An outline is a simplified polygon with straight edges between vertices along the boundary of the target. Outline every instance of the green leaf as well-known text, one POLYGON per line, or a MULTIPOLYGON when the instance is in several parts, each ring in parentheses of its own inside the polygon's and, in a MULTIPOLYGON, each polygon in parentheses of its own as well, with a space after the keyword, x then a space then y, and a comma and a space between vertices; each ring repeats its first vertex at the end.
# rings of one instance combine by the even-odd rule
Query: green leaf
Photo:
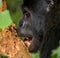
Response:
POLYGON ((14 12, 15 13, 11 12, 11 17, 13 22, 14 22, 17 26, 22 17, 22 13, 20 8, 16 8, 18 9, 14 12))
POLYGON ((11 25, 12 24, 12 20, 10 16, 10 14, 8 10, 4 10, 6 11, 0 12, 0 29, 2 29, 6 28, 6 27, 11 25))
POLYGON ((60 58, 60 46, 57 50, 57 58, 60 58))
POLYGON ((0 58, 8 58, 8 56, 1 54, 0 53, 0 58))
POLYGON ((3 3, 2 5, 2 0, 0 0, 0 7, 2 7, 3 3))
POLYGON ((52 57, 53 58, 60 58, 60 47, 56 48, 58 49, 53 50, 51 55, 52 57))
POLYGON ((40 58, 40 54, 39 51, 35 53, 32 53, 32 58, 40 58))

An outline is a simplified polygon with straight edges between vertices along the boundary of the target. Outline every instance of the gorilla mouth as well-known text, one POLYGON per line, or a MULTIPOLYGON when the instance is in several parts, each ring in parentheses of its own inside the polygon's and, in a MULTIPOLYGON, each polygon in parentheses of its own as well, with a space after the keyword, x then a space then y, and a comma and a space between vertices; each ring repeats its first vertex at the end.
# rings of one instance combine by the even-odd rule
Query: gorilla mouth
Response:
POLYGON ((31 43, 32 39, 32 37, 25 37, 24 42, 27 47, 29 47, 31 43))
POLYGON ((29 47, 31 43, 33 36, 32 34, 23 34, 18 32, 18 34, 20 37, 24 37, 24 40, 23 41, 27 47, 29 47))

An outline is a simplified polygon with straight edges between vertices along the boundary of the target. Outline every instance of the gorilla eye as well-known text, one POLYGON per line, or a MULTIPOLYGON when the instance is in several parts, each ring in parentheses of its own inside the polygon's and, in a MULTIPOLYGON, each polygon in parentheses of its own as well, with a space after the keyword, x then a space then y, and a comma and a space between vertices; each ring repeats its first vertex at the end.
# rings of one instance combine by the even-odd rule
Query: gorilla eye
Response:
POLYGON ((25 14, 27 18, 30 17, 30 12, 27 8, 27 10, 24 10, 23 14, 25 14))

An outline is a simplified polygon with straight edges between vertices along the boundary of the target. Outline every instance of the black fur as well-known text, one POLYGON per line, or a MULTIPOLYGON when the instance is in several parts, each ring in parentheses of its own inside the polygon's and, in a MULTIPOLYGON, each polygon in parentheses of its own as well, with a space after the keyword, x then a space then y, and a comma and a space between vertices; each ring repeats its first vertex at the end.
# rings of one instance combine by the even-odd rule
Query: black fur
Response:
POLYGON ((23 17, 21 21, 19 23, 17 30, 18 30, 18 34, 21 36, 28 37, 32 37, 32 41, 29 47, 29 51, 32 52, 37 52, 35 51, 40 50, 41 54, 41 58, 50 58, 50 55, 53 48, 54 50, 57 46, 58 48, 60 37, 59 33, 60 35, 60 4, 59 0, 23 0, 24 3, 23 3, 21 7, 22 7, 23 13, 23 17))

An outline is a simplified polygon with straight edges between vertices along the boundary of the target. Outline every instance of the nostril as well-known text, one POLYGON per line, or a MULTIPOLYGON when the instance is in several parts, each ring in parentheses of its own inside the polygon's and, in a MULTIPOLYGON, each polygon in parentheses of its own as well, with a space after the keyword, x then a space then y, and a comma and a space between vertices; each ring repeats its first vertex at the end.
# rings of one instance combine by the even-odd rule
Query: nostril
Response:
POLYGON ((21 28, 22 24, 22 23, 20 23, 19 25, 21 28))
POLYGON ((23 21, 20 21, 19 23, 19 27, 21 27, 23 25, 23 21))

